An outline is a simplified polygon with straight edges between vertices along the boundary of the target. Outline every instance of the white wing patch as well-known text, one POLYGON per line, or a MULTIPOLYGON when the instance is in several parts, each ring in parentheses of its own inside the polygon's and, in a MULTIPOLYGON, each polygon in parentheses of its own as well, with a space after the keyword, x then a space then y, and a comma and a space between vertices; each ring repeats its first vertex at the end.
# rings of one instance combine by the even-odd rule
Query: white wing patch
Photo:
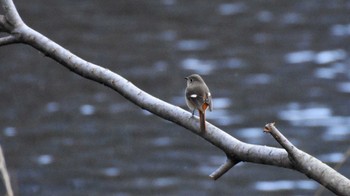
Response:
POLYGON ((196 98, 197 96, 197 94, 193 94, 189 96, 192 98, 196 98))
POLYGON ((209 93, 208 91, 208 97, 212 96, 211 95, 210 91, 209 93))

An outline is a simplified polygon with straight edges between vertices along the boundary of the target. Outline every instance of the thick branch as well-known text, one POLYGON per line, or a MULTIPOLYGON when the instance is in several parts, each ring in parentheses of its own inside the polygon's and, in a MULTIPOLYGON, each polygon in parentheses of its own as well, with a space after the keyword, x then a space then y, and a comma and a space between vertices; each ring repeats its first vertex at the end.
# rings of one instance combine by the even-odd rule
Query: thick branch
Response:
MULTIPOLYGON (((340 169, 348 159, 350 156, 350 146, 344 154, 344 156, 340 162, 339 162, 335 165, 334 170, 336 170, 336 171, 340 169)), ((324 191, 325 187, 324 186, 320 186, 316 192, 314 196, 321 196, 323 191, 324 191)))

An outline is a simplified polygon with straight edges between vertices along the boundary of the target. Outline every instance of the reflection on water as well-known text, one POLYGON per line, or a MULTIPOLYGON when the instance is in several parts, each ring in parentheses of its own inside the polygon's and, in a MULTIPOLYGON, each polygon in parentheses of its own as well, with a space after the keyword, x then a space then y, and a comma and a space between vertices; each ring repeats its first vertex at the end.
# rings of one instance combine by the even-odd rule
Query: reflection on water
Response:
POLYGON ((336 49, 338 50, 322 51, 317 53, 313 51, 305 50, 307 51, 300 51, 289 53, 287 54, 285 58, 286 62, 291 63, 305 63, 314 61, 315 63, 320 64, 326 64, 346 59, 347 58, 347 54, 344 50, 340 49, 336 49))
POLYGON ((37 163, 40 165, 44 165, 51 164, 53 161, 53 156, 51 155, 40 155, 37 159, 37 163))
POLYGON ((284 110, 280 111, 279 116, 282 120, 295 121, 303 121, 303 122, 315 120, 320 122, 315 123, 316 125, 320 125, 321 121, 328 119, 331 117, 332 113, 331 109, 327 107, 321 106, 312 107, 306 108, 300 108, 299 104, 297 103, 290 103, 292 104, 288 104, 288 109, 283 111, 284 110))
POLYGON ((350 24, 335 24, 335 25, 331 27, 331 31, 332 35, 337 36, 349 36, 350 34, 350 24))
POLYGON ((274 181, 268 182, 266 181, 258 182, 255 184, 255 188, 258 190, 265 191, 270 191, 289 190, 299 189, 312 190, 316 190, 314 189, 318 188, 318 184, 316 182, 308 180, 292 181, 284 180, 280 180, 282 181, 274 181))
POLYGON ((216 67, 214 63, 213 65, 213 62, 207 61, 203 61, 198 59, 192 58, 186 58, 188 59, 184 59, 181 63, 182 68, 186 70, 203 75, 205 74, 206 75, 212 72, 215 67, 216 67))
POLYGON ((316 69, 314 73, 315 77, 323 79, 334 79, 338 76, 340 76, 345 73, 346 75, 347 73, 347 68, 345 64, 341 63, 335 63, 328 67, 320 67, 316 69))
POLYGON ((329 123, 326 131, 325 131, 323 135, 323 139, 326 141, 348 141, 348 139, 350 136, 349 122, 350 118, 348 117, 344 119, 345 118, 339 117, 335 117, 334 122, 329 122, 332 123, 331 125, 335 124, 333 125, 335 126, 328 126, 330 125, 329 123))
POLYGON ((350 93, 350 82, 342 82, 337 84, 337 89, 339 92, 346 93, 350 93))
POLYGON ((181 51, 195 51, 204 50, 208 48, 209 43, 207 41, 203 40, 182 40, 177 43, 177 49, 181 51))
POLYGON ((103 175, 110 177, 115 177, 119 175, 120 174, 120 170, 119 169, 114 167, 109 167, 111 168, 103 168, 101 172, 103 175))
POLYGON ((17 135, 17 132, 15 127, 5 127, 3 131, 3 134, 8 137, 13 137, 17 135))
POLYGON ((83 115, 93 115, 95 112, 95 107, 92 105, 87 104, 80 106, 80 113, 83 115))
MULTIPOLYGON (((349 94, 350 90, 349 53, 350 30, 349 3, 337 1, 322 2, 312 1, 282 1, 273 3, 256 1, 198 1, 156 0, 140 2, 128 1, 44 1, 31 1, 16 0, 16 3, 25 21, 36 29, 83 58, 106 67, 120 74, 147 92, 173 104, 187 109, 183 95, 186 83, 183 78, 192 73, 202 74, 213 94, 214 110, 207 114, 207 120, 245 142, 264 145, 279 146, 269 135, 263 133, 262 128, 266 123, 275 121, 282 132, 300 148, 328 163, 335 164, 342 160, 344 151, 348 148, 350 129, 349 94)), ((76 76, 51 60, 46 58, 33 49, 23 45, 0 47, 1 77, 3 82, 0 86, 0 119, 1 141, 16 191, 20 195, 206 195, 282 195, 313 195, 318 185, 298 173, 288 170, 245 163, 239 164, 216 182, 206 177, 225 161, 225 155, 200 138, 183 129, 133 105, 116 93, 100 85, 76 76)), ((340 171, 346 176, 350 176, 350 163, 346 162, 340 171)))
POLYGON ((345 152, 335 152, 333 153, 321 155, 319 157, 320 160, 324 162, 332 163, 336 163, 340 162, 345 158, 344 153, 345 152))

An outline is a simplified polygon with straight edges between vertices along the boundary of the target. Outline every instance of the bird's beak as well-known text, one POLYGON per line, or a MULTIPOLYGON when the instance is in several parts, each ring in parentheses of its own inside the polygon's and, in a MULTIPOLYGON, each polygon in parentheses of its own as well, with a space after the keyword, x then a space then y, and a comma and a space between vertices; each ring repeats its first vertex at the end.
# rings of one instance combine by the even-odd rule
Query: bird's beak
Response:
POLYGON ((183 78, 186 80, 188 80, 188 77, 183 78))

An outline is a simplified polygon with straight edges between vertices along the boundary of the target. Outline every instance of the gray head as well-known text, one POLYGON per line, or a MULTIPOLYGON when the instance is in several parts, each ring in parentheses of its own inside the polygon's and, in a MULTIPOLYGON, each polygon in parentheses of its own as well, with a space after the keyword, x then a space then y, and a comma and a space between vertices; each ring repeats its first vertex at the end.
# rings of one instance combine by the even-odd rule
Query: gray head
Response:
POLYGON ((204 83, 204 82, 200 75, 196 74, 193 74, 187 77, 184 78, 187 80, 187 86, 192 83, 198 83, 196 82, 200 83, 204 83))

